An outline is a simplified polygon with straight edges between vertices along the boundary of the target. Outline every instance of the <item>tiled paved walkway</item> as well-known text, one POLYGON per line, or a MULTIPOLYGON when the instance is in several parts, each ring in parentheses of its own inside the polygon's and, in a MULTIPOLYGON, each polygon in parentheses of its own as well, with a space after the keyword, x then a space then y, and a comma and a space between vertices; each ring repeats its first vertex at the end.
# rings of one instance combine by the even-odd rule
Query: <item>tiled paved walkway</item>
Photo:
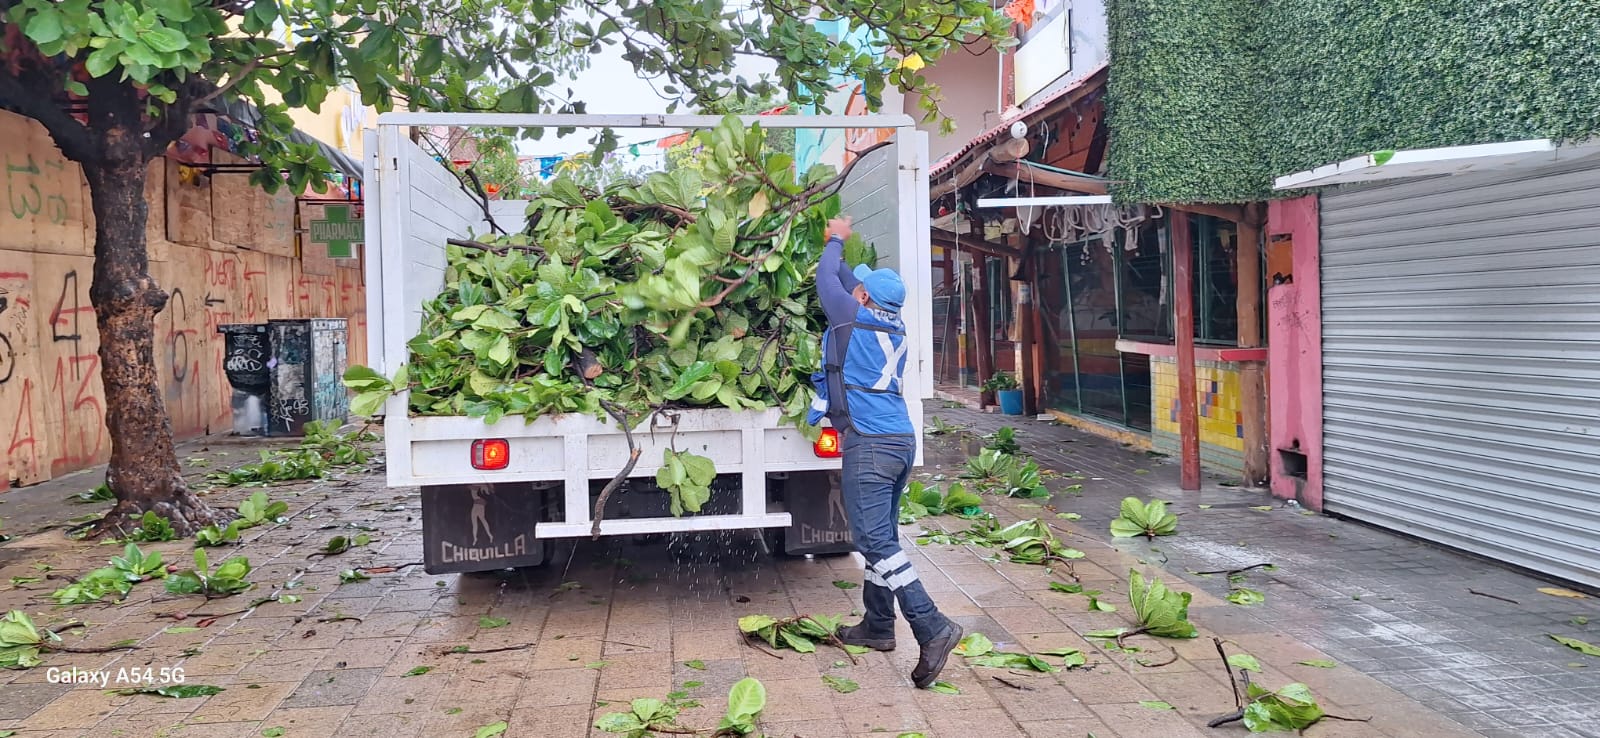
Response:
MULTIPOLYGON (((473 736, 481 726, 506 721, 505 737, 605 736, 588 726, 622 701, 684 689, 704 704, 682 715, 690 727, 715 726, 731 683, 748 674, 764 681, 770 698, 761 726, 768 736, 822 738, 919 732, 931 738, 1110 736, 1161 738, 1245 733, 1239 725, 1213 731, 1199 726, 1234 706, 1209 636, 1219 634, 1262 661, 1264 684, 1306 681, 1331 713, 1373 719, 1371 723, 1320 723, 1309 736, 1452 736, 1473 734, 1438 713, 1461 712, 1473 703, 1417 691, 1424 707, 1347 664, 1326 670, 1296 664, 1309 659, 1350 660, 1383 676, 1454 667, 1458 686, 1511 671, 1471 666, 1475 650, 1436 662, 1410 652, 1412 671, 1390 670, 1382 644, 1421 643, 1380 597, 1441 615, 1461 603, 1432 604, 1400 593, 1412 590, 1382 571, 1360 580, 1346 572, 1313 589, 1301 580, 1337 560, 1321 548, 1314 560, 1292 556, 1294 543, 1331 532, 1371 549, 1397 545, 1394 539, 1324 519, 1226 508, 1262 502, 1252 493, 1215 489, 1203 493, 1217 507, 1185 514, 1180 535, 1147 545, 1107 543, 1105 523, 1122 493, 1163 489, 1169 467, 1058 427, 1026 421, 1022 443, 1049 467, 1100 479, 1054 479, 1052 486, 1085 484, 1084 497, 1058 494, 1055 505, 1084 515, 1082 522, 1051 521, 1078 534, 1065 541, 1088 554, 1075 568, 1087 587, 1103 589, 1120 612, 1088 612, 1085 597, 1051 591, 1043 568, 985 560, 988 550, 936 545, 913 548, 914 559, 942 608, 1010 649, 1080 648, 1093 668, 1030 677, 955 664, 946 674, 959 696, 914 690, 905 677, 916 657, 903 626, 901 651, 863 656, 855 666, 837 651, 772 656, 741 644, 733 623, 745 614, 845 613, 859 606, 859 590, 841 590, 834 581, 860 581, 854 557, 773 558, 739 535, 673 542, 614 540, 557 546, 551 564, 509 576, 430 576, 414 568, 340 585, 338 570, 421 560, 417 493, 381 488, 381 475, 272 490, 292 506, 289 526, 252 529, 240 551, 256 565, 256 592, 204 604, 163 594, 155 583, 140 584, 126 603, 54 610, 44 595, 64 582, 46 581, 0 590, 0 611, 20 606, 43 623, 89 622, 66 633, 68 646, 103 646, 133 638, 141 649, 109 655, 50 654, 45 668, 0 673, 0 731, 15 730, 17 738, 192 736, 340 736, 473 736), (1268 604, 1250 610, 1221 601, 1222 581, 1194 579, 1192 613, 1203 638, 1175 643, 1177 662, 1150 669, 1087 642, 1081 633, 1129 623, 1124 583, 1128 569, 1167 558, 1168 569, 1225 567, 1267 556, 1284 568, 1252 579, 1268 594, 1268 604), (48 667, 91 669, 184 667, 186 681, 225 687, 219 695, 192 699, 107 696, 99 686, 51 684, 48 667), (273 602, 200 628, 157 616, 183 611, 228 612, 275 591, 304 597, 292 605, 273 602), (372 544, 326 561, 309 555, 333 534, 352 534, 351 523, 374 527, 372 544), (837 694, 819 678, 828 673, 860 683, 860 691, 837 694), (527 646, 483 654, 449 653, 462 644, 476 650, 527 646), (1153 699, 1169 702, 1172 712, 1142 706, 1153 699), (1031 689, 1020 691, 992 678, 997 675, 1031 689)), ((0 546, 0 578, 38 576, 37 562, 74 576, 103 563, 113 548, 68 541, 52 530, 0 546)), ((1519 643, 1529 662, 1542 657, 1558 676, 1579 655, 1541 649, 1530 637, 1519 643)), ((1539 596, 1499 578, 1472 585, 1527 602, 1539 596)), ((988 506, 1007 521, 1047 512, 997 500, 988 506)), ((146 545, 186 564, 191 546, 175 542, 146 545)), ((929 453, 931 463, 950 468, 959 453, 947 442, 929 453)), ((1501 735, 1584 735, 1570 728, 1530 727, 1501 735)), ((1551 605, 1569 617, 1594 609, 1591 599, 1551 605)), ((937 410, 955 420, 997 424, 992 417, 937 410)), ((1552 684, 1545 691, 1577 696, 1585 687, 1552 684)), ((227 491, 216 498, 231 505, 246 491, 227 491)), ((7 495, 65 494, 45 487, 7 495)))
POLYGON ((1600 661, 1552 642, 1549 633, 1600 643, 1600 600, 1552 597, 1535 590, 1555 585, 1495 564, 1366 526, 1286 507, 1263 492, 1220 486, 1224 478, 1208 475, 1200 492, 1180 492, 1175 460, 1155 458, 1069 428, 960 409, 938 409, 929 413, 985 433, 1005 423, 1019 428, 1025 452, 1036 454, 1043 466, 1086 476, 1081 499, 1057 495, 1058 506, 1084 515, 1078 526, 1097 533, 1106 529, 1124 495, 1171 500, 1180 516, 1180 534, 1147 544, 1142 539, 1117 541, 1118 548, 1160 563, 1170 573, 1218 597, 1229 588, 1223 577, 1197 577, 1188 572, 1230 569, 1262 562, 1276 563, 1277 571, 1251 573, 1248 585, 1267 594, 1263 606, 1220 610, 1208 624, 1222 632, 1278 629, 1489 736, 1600 736, 1600 661), (1507 598, 1516 603, 1470 594, 1470 590, 1507 598), (1250 509, 1266 503, 1275 506, 1271 513, 1250 509))

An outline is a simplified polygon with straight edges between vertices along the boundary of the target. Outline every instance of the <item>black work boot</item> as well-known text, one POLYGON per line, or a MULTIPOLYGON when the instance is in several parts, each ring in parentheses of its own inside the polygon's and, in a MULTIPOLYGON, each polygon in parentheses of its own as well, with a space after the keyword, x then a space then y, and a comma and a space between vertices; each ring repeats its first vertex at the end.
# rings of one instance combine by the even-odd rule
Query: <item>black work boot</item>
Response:
POLYGON ((964 634, 963 628, 953 621, 947 621, 945 627, 928 641, 921 644, 918 662, 912 671, 911 676, 916 687, 925 689, 934 684, 945 665, 951 652, 960 642, 964 634))
POLYGON ((855 625, 841 627, 834 633, 841 642, 848 645, 862 647, 880 651, 894 651, 896 643, 893 635, 883 636, 872 633, 866 622, 862 622, 855 625))

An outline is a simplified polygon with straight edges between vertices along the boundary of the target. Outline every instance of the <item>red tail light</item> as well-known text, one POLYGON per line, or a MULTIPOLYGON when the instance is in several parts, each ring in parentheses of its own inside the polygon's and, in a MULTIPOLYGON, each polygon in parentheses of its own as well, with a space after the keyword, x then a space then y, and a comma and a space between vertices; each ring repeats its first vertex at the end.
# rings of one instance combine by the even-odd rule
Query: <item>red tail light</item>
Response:
POLYGON ((507 468, 509 464, 509 442, 504 439, 480 439, 474 441, 471 447, 471 463, 474 468, 480 470, 501 470, 507 468))
POLYGON ((821 429, 821 434, 814 444, 815 455, 820 458, 838 458, 842 456, 841 440, 837 429, 829 427, 821 429))

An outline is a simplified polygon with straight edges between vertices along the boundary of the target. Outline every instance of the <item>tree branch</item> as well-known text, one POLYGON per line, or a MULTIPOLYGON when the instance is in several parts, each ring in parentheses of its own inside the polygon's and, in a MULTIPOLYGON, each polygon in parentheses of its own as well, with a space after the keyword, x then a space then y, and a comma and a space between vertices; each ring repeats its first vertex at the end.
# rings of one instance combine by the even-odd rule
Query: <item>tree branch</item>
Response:
POLYGON ((637 444, 627 420, 626 412, 609 401, 602 400, 601 404, 606 413, 612 417, 623 431, 629 448, 629 458, 625 465, 607 484, 601 491, 596 501, 591 529, 591 538, 596 540, 600 537, 605 507, 612 493, 626 480, 636 464, 642 452, 637 444))
POLYGON ((257 58, 249 61, 238 70, 231 74, 227 83, 219 85, 212 91, 194 101, 191 109, 201 107, 236 87, 246 78, 256 70, 261 67, 263 62, 263 58, 257 58))
MULTIPOLYGON (((60 91, 59 79, 56 75, 37 71, 16 76, 8 73, 0 73, 0 108, 35 120, 43 126, 67 159, 81 163, 96 161, 103 157, 103 151, 97 139, 86 126, 80 123, 55 102, 60 91)), ((26 50, 19 49, 15 53, 37 55, 30 43, 26 50)))

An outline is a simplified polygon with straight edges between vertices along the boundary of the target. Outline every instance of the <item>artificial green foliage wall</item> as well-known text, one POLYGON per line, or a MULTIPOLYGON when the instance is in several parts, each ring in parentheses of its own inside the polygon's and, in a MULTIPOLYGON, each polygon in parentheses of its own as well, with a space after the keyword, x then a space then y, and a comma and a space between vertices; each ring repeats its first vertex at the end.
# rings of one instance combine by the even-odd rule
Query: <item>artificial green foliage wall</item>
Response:
POLYGON ((1110 175, 1127 182, 1114 193, 1123 200, 1161 202, 1236 202, 1270 196, 1271 178, 1375 150, 1470 144, 1544 137, 1573 141, 1600 134, 1600 0, 1108 0, 1112 63, 1108 101, 1110 175))
POLYGON ((1185 202, 1253 199, 1266 170, 1263 155, 1262 119, 1256 102, 1261 85, 1256 16, 1264 3, 1244 0, 1109 0, 1107 4, 1111 60, 1106 98, 1108 131, 1107 152, 1110 177, 1124 182, 1111 192, 1119 200, 1141 202, 1185 202))

